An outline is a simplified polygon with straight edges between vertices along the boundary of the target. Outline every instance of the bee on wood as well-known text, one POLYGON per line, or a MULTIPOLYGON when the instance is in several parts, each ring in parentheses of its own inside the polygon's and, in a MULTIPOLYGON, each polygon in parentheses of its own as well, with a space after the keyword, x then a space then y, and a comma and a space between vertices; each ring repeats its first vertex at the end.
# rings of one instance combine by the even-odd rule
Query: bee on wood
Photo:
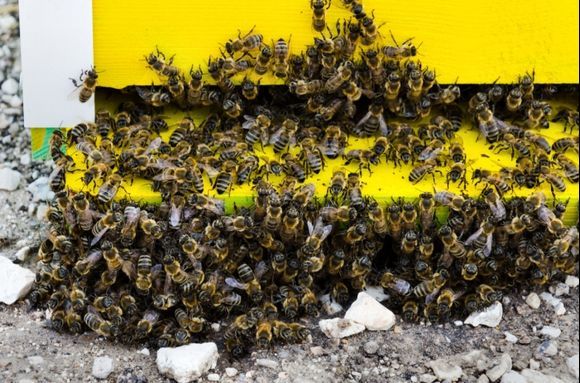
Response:
POLYGON ((80 87, 79 96, 78 98, 81 103, 85 103, 91 98, 95 91, 97 86, 98 73, 93 66, 90 70, 82 70, 78 80, 70 78, 74 85, 78 90, 80 87))

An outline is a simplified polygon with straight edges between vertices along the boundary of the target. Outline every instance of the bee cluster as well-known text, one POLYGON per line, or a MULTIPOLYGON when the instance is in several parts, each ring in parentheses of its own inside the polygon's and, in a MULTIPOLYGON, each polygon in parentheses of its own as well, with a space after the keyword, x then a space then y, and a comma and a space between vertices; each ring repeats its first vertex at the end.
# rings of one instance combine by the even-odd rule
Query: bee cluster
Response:
MULTIPOLYGON (((410 321, 425 317, 433 323, 476 310, 501 299, 503 291, 525 284, 542 285, 565 273, 575 273, 579 250, 578 227, 566 227, 562 221, 566 203, 550 205, 540 191, 525 197, 506 198, 514 187, 533 188, 546 181, 554 193, 566 190, 565 180, 578 183, 578 165, 566 156, 568 149, 578 151, 578 137, 571 136, 551 143, 534 129, 549 127, 552 109, 547 100, 553 88, 534 86, 533 75, 525 75, 511 88, 495 84, 470 96, 466 112, 457 104, 462 92, 457 85, 439 86, 433 72, 414 59, 417 49, 410 40, 380 47, 379 27, 358 1, 344 1, 353 18, 336 23, 335 32, 326 27, 324 12, 330 1, 312 1, 314 30, 325 31, 303 54, 290 54, 289 43, 281 38, 269 46, 261 35, 251 31, 226 42, 223 57, 208 62, 208 73, 216 85, 205 84, 202 69, 190 70, 190 80, 159 49, 145 57, 148 64, 166 82, 161 87, 130 87, 135 99, 121 103, 115 114, 99 110, 94 123, 80 123, 66 133, 58 132, 51 139, 51 154, 56 166, 50 181, 56 197, 47 214, 51 228, 38 250, 38 277, 29 298, 33 304, 51 307, 53 328, 79 333, 87 329, 124 342, 150 342, 159 347, 178 345, 206 337, 210 322, 233 318, 223 333, 224 348, 238 357, 253 346, 268 347, 274 342, 301 342, 311 333, 299 318, 319 316, 321 294, 343 305, 368 284, 379 285, 392 294, 388 305, 410 321), (466 184, 467 155, 457 135, 466 114, 496 152, 511 151, 517 166, 495 172, 476 168, 471 177, 486 185, 480 197, 472 198, 447 191, 421 194, 417 201, 394 200, 385 207, 363 192, 362 172, 378 166, 414 165, 407 179, 414 184, 449 167, 446 182, 466 184), (163 197, 159 206, 113 200, 118 191, 136 178, 146 178, 163 197), (251 184, 255 194, 252 207, 235 207, 233 214, 225 214, 224 202, 207 194, 207 179, 218 196, 241 184, 251 184), (186 116, 165 140, 160 135, 171 128, 160 109, 170 104, 186 110, 209 108, 208 117, 198 126, 186 116), (345 161, 333 171, 324 197, 318 197, 307 175, 320 173, 327 160, 345 161), (83 171, 83 183, 97 188, 96 195, 68 190, 64 179, 70 171, 83 171), (261 76, 270 73, 284 81, 286 86, 260 87, 247 76, 251 71, 261 76), (75 147, 84 159, 85 170, 77 169, 72 158, 61 150, 64 144, 75 147), (349 135, 374 140, 370 148, 347 150, 349 135), (275 156, 256 155, 267 146, 275 156), (232 77, 246 73, 238 87, 232 77), (360 61, 354 54, 361 47, 360 61), (438 222, 444 210, 448 217, 438 222)), ((81 102, 90 98, 98 76, 94 68, 81 74, 81 102)), ((578 112, 563 108, 553 117, 571 128, 578 125, 578 112)))

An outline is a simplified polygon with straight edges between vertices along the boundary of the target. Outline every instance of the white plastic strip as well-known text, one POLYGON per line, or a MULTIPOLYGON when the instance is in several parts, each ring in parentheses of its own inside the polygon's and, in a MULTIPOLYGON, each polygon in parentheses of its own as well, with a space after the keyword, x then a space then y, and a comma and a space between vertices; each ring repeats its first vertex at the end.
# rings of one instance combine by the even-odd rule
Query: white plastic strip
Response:
POLYGON ((23 91, 24 127, 70 127, 82 121, 92 121, 94 117, 94 95, 87 103, 80 103, 78 98, 80 90, 76 90, 70 78, 78 79, 82 70, 90 69, 93 64, 93 35, 92 0, 20 0, 20 22, 22 67, 21 82, 23 91))

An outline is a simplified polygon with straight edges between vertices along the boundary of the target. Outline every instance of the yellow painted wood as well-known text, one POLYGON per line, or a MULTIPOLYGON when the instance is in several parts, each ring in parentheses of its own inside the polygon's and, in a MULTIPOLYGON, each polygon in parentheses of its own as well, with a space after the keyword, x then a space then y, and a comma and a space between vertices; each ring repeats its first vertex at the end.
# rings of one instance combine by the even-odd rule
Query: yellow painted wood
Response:
MULTIPOLYGON (((380 30, 386 38, 384 42, 391 44, 389 31, 393 32, 399 42, 414 36, 414 42, 421 45, 419 59, 431 68, 435 68, 441 83, 489 83, 499 78, 499 82, 510 83, 523 73, 535 69, 537 83, 578 83, 579 53, 579 2, 575 0, 560 0, 553 2, 541 0, 456 0, 438 1, 428 0, 402 1, 362 0, 367 13, 374 9, 377 24, 385 23, 380 30)), ((155 0, 94 0, 94 41, 95 63, 100 73, 100 86, 119 88, 130 85, 145 85, 160 80, 147 69, 142 56, 158 47, 167 54, 175 54, 175 64, 188 70, 190 65, 206 63, 209 55, 218 56, 220 44, 237 35, 238 28, 245 32, 255 25, 255 31, 264 35, 266 42, 291 36, 291 50, 297 53, 312 41, 310 0, 273 1, 269 0, 206 0, 202 1, 180 0, 161 1, 155 0)), ((340 0, 334 0, 327 14, 330 22, 350 16, 340 0)), ((273 78, 263 78, 262 84, 271 83, 273 78)))
MULTIPOLYGON (((479 196, 486 183, 475 186, 471 179, 472 170, 479 168, 497 170, 502 166, 515 166, 515 162, 507 151, 496 155, 482 137, 478 137, 478 130, 466 125, 457 133, 466 148, 468 166, 467 173, 469 184, 465 190, 453 184, 448 188, 444 176, 436 175, 436 183, 434 186, 430 175, 414 185, 408 181, 408 176, 413 166, 411 164, 395 167, 392 162, 385 163, 384 157, 378 166, 373 166, 371 175, 364 169, 362 178, 364 194, 371 196, 383 204, 390 203, 392 199, 401 197, 411 201, 417 199, 420 193, 447 190, 457 193, 465 193, 475 197, 479 196)), ((151 183, 142 179, 135 179, 132 186, 128 180, 122 184, 125 190, 120 189, 116 197, 117 200, 128 199, 141 203, 160 203, 161 195, 151 189, 151 183)), ((233 187, 230 194, 219 195, 212 189, 210 180, 204 174, 205 186, 205 193, 214 198, 224 199, 227 211, 232 211, 233 205, 247 206, 252 204, 255 192, 249 184, 233 187)), ((95 186, 85 186, 81 180, 84 173, 84 155, 73 148, 69 148, 67 153, 73 157, 77 165, 77 170, 67 175, 67 185, 74 191, 84 191, 95 195, 104 180, 98 180, 95 186)), ((344 160, 340 158, 333 160, 327 160, 324 170, 318 174, 311 174, 304 183, 314 183, 317 197, 324 197, 334 170, 344 166, 344 160)), ((557 193, 557 199, 564 200, 570 199, 569 206, 565 218, 567 224, 575 223, 578 218, 578 206, 579 184, 572 184, 566 181, 567 189, 564 193, 557 193)), ((550 129, 537 131, 551 142, 565 136, 562 123, 551 123, 550 129)), ((374 140, 350 137, 348 147, 345 152, 351 149, 372 147, 374 140)), ((115 98, 97 97, 97 108, 112 108, 115 98)), ((168 123, 174 125, 185 116, 183 112, 167 110, 169 118, 168 123)), ((255 155, 276 158, 269 145, 263 152, 259 145, 255 145, 255 155)), ((535 190, 524 188, 516 188, 513 193, 507 194, 507 198, 514 196, 527 196, 535 190)), ((548 200, 552 200, 549 186, 545 181, 537 190, 544 192, 548 200)), ((274 185, 280 184, 283 177, 272 176, 269 180, 274 185)), ((204 118, 200 112, 190 116, 198 123, 204 118)), ((175 126, 161 135, 166 142, 175 126)), ((359 171, 356 163, 345 167, 350 171, 359 171)), ((579 158, 576 153, 568 153, 569 157, 577 163, 579 158)), ((438 167, 445 174, 448 169, 444 167, 438 167)), ((578 130, 574 130, 574 135, 578 136, 578 130)), ((292 152, 297 152, 297 147, 292 152)))

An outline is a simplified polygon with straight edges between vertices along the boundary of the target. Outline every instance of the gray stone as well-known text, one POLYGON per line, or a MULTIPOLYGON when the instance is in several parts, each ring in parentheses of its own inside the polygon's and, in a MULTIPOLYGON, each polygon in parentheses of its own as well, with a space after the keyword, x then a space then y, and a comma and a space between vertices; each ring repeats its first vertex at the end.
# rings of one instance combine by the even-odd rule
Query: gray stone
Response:
POLYGON ((170 377, 180 383, 185 383, 199 378, 210 369, 215 368, 219 356, 216 343, 211 342, 199 344, 195 343, 173 348, 162 348, 157 351, 157 357, 156 361, 159 372, 170 377))
POLYGON ((502 376, 501 383, 525 383, 528 381, 522 375, 515 371, 510 371, 508 372, 502 376))
POLYGON ((373 341, 369 341, 364 344, 363 348, 365 352, 366 353, 370 355, 375 354, 378 350, 379 349, 379 345, 377 342, 373 341))
POLYGON ((367 293, 363 292, 359 292, 357 299, 346 312, 344 318, 363 324, 367 330, 376 331, 389 329, 396 323, 396 317, 392 312, 367 293))
POLYGON ((225 372, 226 376, 231 377, 233 377, 237 375, 238 374, 238 370, 235 368, 231 367, 227 367, 226 369, 225 367, 225 372))
POLYGON ((272 369, 277 369, 278 367, 278 362, 274 360, 268 359, 256 359, 256 361, 255 363, 257 366, 264 367, 272 369))
POLYGON ((516 336, 507 331, 505 331, 504 334, 506 338, 505 338, 507 342, 512 343, 517 343, 518 339, 516 336))
POLYGON ((521 375, 526 379, 527 383, 564 383, 562 380, 553 376, 546 375, 538 371, 527 369, 521 370, 521 375))
POLYGON ((558 345, 557 341, 553 340, 547 340, 543 342, 542 342, 538 348, 537 351, 539 354, 547 356, 553 356, 557 354, 558 350, 558 345))
POLYGON ((212 373, 207 375, 207 380, 210 381, 219 381, 220 379, 220 375, 215 373, 212 373))
POLYGON ((319 321, 319 326, 321 330, 327 337, 332 338, 342 338, 350 336, 365 331, 365 325, 353 321, 348 319, 338 318, 334 318, 332 319, 326 319, 319 321))
POLYGON ((463 373, 462 369, 459 366, 452 364, 447 361, 442 359, 440 359, 429 362, 429 365, 437 377, 437 378, 441 380, 445 380, 456 381, 460 379, 463 373))
POLYGON ((574 288, 578 286, 580 281, 578 277, 572 275, 568 275, 565 280, 565 284, 571 288, 574 288))
POLYGON ((556 297, 569 294, 570 288, 567 284, 563 283, 560 282, 550 288, 550 290, 554 295, 556 297))
POLYGON ((511 357, 508 353, 504 353, 498 358, 494 359, 493 363, 493 367, 492 367, 485 372, 490 381, 495 382, 499 380, 502 376, 512 368, 512 361, 511 357))
POLYGON ((15 264, 5 257, 0 255, 0 302, 10 305, 27 295, 31 288, 35 279, 35 274, 31 271, 15 264))
POLYGON ((554 339, 559 337, 561 333, 561 330, 558 328, 551 326, 543 326, 541 330, 540 331, 541 334, 554 339))
POLYGON ((568 368, 570 372, 576 379, 580 379, 579 364, 579 354, 576 354, 571 357, 567 358, 566 363, 568 368))

